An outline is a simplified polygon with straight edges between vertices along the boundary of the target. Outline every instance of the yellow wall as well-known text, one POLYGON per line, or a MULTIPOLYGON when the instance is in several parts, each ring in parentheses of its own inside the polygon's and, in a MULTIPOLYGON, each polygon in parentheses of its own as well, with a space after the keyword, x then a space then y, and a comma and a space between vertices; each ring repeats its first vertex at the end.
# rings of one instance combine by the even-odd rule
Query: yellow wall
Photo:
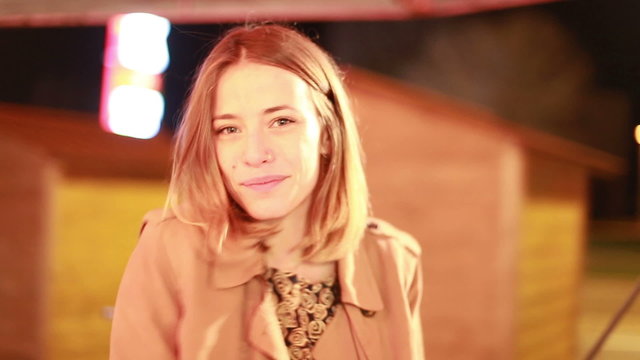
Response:
POLYGON ((71 359, 86 360, 106 359, 108 354, 108 344, 111 322, 102 315, 103 308, 113 305, 120 279, 129 255, 136 243, 142 217, 147 210, 163 206, 167 186, 163 182, 114 180, 85 180, 63 179, 56 188, 54 240, 52 251, 48 304, 50 315, 47 329, 48 359, 63 360, 71 359))
POLYGON ((586 218, 587 188, 585 170, 573 165, 547 159, 531 157, 530 161, 528 181, 522 216, 522 235, 519 251, 516 325, 517 331, 516 359, 523 360, 543 359, 564 360, 576 359, 577 354, 577 345, 576 328, 578 312, 578 298, 583 268, 584 242, 586 218))

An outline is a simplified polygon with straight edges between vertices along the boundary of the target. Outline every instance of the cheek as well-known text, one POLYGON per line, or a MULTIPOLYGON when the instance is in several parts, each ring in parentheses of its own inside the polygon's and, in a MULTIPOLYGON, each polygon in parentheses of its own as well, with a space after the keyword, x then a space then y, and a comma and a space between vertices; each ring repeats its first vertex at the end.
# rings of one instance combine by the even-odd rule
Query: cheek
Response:
POLYGON ((299 158, 297 159, 300 165, 301 170, 301 174, 303 178, 309 180, 313 179, 316 175, 318 170, 319 162, 319 143, 317 138, 312 137, 310 138, 306 138, 301 142, 299 147, 296 152, 296 154, 299 158))
POLYGON ((216 159, 221 172, 223 176, 227 177, 231 175, 231 173, 235 167, 235 162, 233 153, 232 149, 228 146, 220 144, 217 144, 215 148, 216 150, 216 159))

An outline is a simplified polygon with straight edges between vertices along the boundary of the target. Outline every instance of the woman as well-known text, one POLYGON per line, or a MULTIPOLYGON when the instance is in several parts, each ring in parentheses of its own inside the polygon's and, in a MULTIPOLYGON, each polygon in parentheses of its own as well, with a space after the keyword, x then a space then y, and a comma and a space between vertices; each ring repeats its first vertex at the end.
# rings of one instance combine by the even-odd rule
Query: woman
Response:
POLYGON ((307 38, 290 29, 275 24, 234 28, 217 44, 201 66, 177 135, 171 181, 165 211, 151 211, 145 218, 140 238, 123 276, 116 303, 111 340, 111 359, 418 359, 423 357, 419 310, 422 288, 419 245, 408 235, 378 220, 368 219, 368 195, 360 154, 360 144, 354 119, 337 67, 328 55, 307 38))

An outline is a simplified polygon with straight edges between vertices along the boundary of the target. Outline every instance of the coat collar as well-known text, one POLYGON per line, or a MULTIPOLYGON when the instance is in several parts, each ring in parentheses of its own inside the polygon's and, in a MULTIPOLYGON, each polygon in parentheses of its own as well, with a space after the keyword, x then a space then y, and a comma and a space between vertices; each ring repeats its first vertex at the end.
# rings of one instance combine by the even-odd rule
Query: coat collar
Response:
MULTIPOLYGON (((383 309, 383 304, 380 292, 374 276, 365 246, 367 241, 375 241, 366 234, 359 247, 359 248, 337 261, 337 274, 341 288, 341 296, 342 302, 352 304, 362 309, 373 311, 379 311, 383 309)), ((223 245, 221 253, 217 255, 213 265, 213 284, 218 290, 243 285, 256 276, 261 276, 266 270, 263 253, 259 242, 255 240, 244 240, 240 241, 228 241, 223 245)))

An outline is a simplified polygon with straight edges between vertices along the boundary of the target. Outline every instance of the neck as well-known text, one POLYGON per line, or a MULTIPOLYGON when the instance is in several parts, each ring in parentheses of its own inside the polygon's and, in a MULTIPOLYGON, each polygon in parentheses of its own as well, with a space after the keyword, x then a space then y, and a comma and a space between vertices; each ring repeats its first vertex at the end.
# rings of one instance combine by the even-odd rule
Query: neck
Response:
POLYGON ((281 231, 267 240, 267 244, 269 249, 265 255, 266 265, 284 271, 290 271, 310 281, 315 282, 323 281, 336 274, 335 262, 314 263, 303 261, 302 252, 300 245, 305 236, 307 221, 308 204, 303 204, 297 209, 285 218, 281 219, 281 231))
POLYGON ((268 239, 267 244, 269 248, 266 254, 266 261, 268 266, 284 270, 293 270, 302 263, 302 250, 299 246, 304 238, 306 231, 307 214, 308 206, 302 204, 296 210, 288 215, 280 221, 280 231, 268 239))

